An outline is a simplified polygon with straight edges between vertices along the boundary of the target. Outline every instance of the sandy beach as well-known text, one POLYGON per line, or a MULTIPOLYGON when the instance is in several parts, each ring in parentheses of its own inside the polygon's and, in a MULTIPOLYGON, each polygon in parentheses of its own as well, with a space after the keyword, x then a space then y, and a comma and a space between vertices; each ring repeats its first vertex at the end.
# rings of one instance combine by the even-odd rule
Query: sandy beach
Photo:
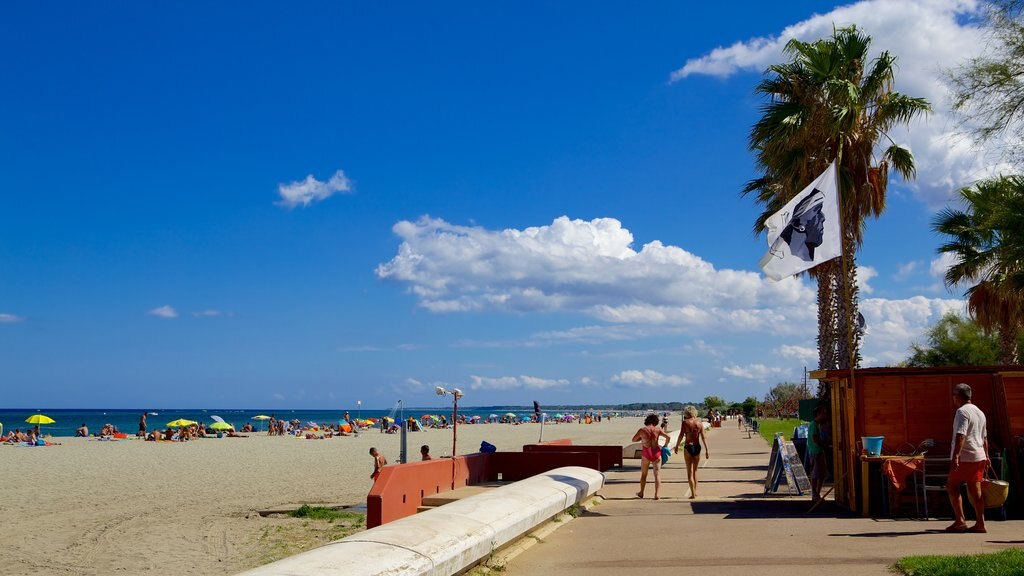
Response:
MULTIPOLYGON (((313 440, 255 434, 245 439, 202 439, 184 443, 157 443, 129 440, 106 442, 80 438, 53 438, 63 445, 43 448, 0 446, 0 479, 4 542, 0 549, 0 564, 8 574, 158 574, 200 575, 236 572, 273 559, 274 537, 286 530, 310 530, 303 519, 258 516, 255 511, 283 505, 307 503, 363 504, 371 485, 372 462, 367 453, 370 446, 377 446, 392 463, 399 459, 399 435, 384 435, 374 430, 355 436, 313 440)), ((538 441, 539 425, 480 424, 458 427, 459 454, 475 452, 483 439, 503 450, 520 450, 522 444, 538 441)), ((599 423, 546 425, 545 439, 570 438, 579 443, 625 445, 642 422, 640 418, 623 418, 599 423)), ((409 434, 410 460, 416 459, 420 444, 429 444, 435 457, 451 453, 452 430, 430 430, 409 434)))

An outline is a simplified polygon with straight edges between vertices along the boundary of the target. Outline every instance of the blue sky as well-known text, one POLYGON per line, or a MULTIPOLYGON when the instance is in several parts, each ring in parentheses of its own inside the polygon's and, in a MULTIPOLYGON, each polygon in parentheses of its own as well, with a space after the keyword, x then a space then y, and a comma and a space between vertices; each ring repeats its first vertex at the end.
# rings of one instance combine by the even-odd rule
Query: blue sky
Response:
POLYGON ((962 308, 960 294, 944 290, 929 221, 958 186, 998 168, 957 136, 940 73, 980 49, 972 1, 868 1, 852 4, 809 1, 737 4, 650 3, 639 9, 615 3, 310 3, 286 7, 279 3, 6 3, 0 9, 0 164, 0 379, 8 407, 236 406, 314 408, 437 404, 433 385, 461 386, 470 405, 698 400, 711 393, 738 400, 800 376, 816 360, 813 287, 806 279, 767 283, 756 267, 766 245, 750 231, 759 210, 737 192, 754 174, 745 138, 762 102, 752 92, 765 66, 782 60, 781 47, 791 36, 809 40, 829 34, 833 24, 858 23, 901 60, 896 89, 933 100, 935 114, 893 137, 913 148, 922 175, 915 183, 892 182, 887 214, 871 224, 861 255, 866 365, 891 365, 946 310, 962 308))

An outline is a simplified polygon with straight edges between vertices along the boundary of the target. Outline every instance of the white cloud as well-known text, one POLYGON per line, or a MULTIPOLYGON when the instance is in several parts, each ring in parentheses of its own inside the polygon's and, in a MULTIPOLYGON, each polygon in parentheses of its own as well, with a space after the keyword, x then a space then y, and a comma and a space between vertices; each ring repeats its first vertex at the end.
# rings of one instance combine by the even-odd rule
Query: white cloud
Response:
POLYGON ((349 193, 353 191, 351 181, 347 178, 342 170, 339 170, 325 182, 318 180, 309 174, 304 180, 278 185, 278 193, 281 199, 276 204, 289 208, 293 208, 300 205, 305 206, 324 200, 338 193, 349 193))
POLYGON ((980 54, 985 44, 982 31, 976 24, 980 4, 972 0, 865 0, 831 10, 786 27, 775 36, 754 38, 717 48, 702 56, 690 59, 670 76, 671 83, 681 81, 693 75, 729 76, 739 72, 762 73, 769 65, 785 61, 782 49, 791 38, 808 41, 830 36, 834 27, 856 24, 872 37, 875 55, 885 49, 897 56, 896 90, 906 94, 925 98, 931 102, 934 112, 924 121, 915 123, 908 131, 900 127, 891 134, 896 142, 910 147, 915 156, 919 179, 911 185, 916 197, 933 208, 943 205, 951 198, 956 188, 997 172, 1013 169, 983 157, 969 140, 957 135, 957 120, 951 111, 951 97, 942 77, 943 71, 953 68, 969 58, 980 54))
POLYGON ((754 363, 746 366, 733 365, 722 368, 724 372, 729 375, 738 378, 753 380, 765 380, 771 378, 776 378, 791 373, 791 369, 776 367, 772 367, 759 363, 754 363))
MULTIPOLYGON (((614 324, 658 326, 695 330, 716 327, 739 331, 791 332, 801 323, 815 320, 814 292, 799 280, 789 279, 776 283, 766 282, 758 273, 726 269, 721 270, 686 250, 654 241, 635 251, 632 247, 633 235, 615 219, 573 220, 563 216, 544 226, 496 231, 450 224, 440 219, 424 217, 415 222, 401 221, 393 229, 403 240, 396 257, 376 269, 379 278, 405 283, 423 307, 436 312, 458 312, 492 310, 521 312, 574 311, 614 324)), ((616 332, 589 328, 560 334, 549 333, 550 339, 617 338, 616 332)))
POLYGON ((208 309, 204 310, 198 311, 191 313, 195 317, 214 317, 229 316, 232 314, 223 312, 219 310, 213 309, 208 309))
MULTIPOLYGON (((586 221, 557 218, 551 225, 518 230, 489 231, 478 227, 464 227, 425 217, 416 222, 399 222, 394 230, 404 239, 395 258, 377 268, 378 277, 406 284, 421 306, 439 312, 509 311, 522 313, 555 311, 580 313, 609 323, 534 334, 522 340, 490 342, 464 341, 458 345, 481 347, 540 347, 563 343, 608 343, 692 333, 707 341, 751 335, 807 339, 816 336, 816 294, 810 286, 797 278, 771 284, 756 273, 718 268, 686 250, 653 242, 636 251, 632 249, 632 235, 614 219, 586 221)), ((862 351, 864 358, 890 365, 905 358, 907 347, 948 310, 964 307, 960 299, 932 299, 918 296, 903 299, 861 298, 861 311, 869 324, 862 351)), ((809 362, 817 355, 785 347, 787 357, 809 362)), ((863 281, 876 277, 874 268, 861 268, 863 281)))
POLYGON ((807 365, 817 366, 818 354, 817 348, 794 345, 781 345, 774 350, 775 354, 784 358, 788 358, 797 360, 807 365))
POLYGON ((879 274, 875 268, 868 266, 857 266, 857 286, 862 294, 869 295, 873 293, 873 287, 870 286, 869 282, 879 274))
POLYGON ((915 272, 919 262, 915 261, 911 261, 900 265, 899 264, 897 272, 894 276, 895 281, 903 281, 910 277, 915 272))
POLYGON ((163 318, 167 318, 169 319, 178 317, 178 313, 174 308, 169 305, 164 305, 147 311, 147 314, 163 318))
POLYGON ((25 320, 21 317, 13 314, 5 313, 0 313, 0 323, 16 323, 25 320))
POLYGON ((476 390, 480 389, 493 390, 530 389, 540 390, 559 387, 563 387, 569 385, 569 381, 564 379, 547 379, 524 375, 517 377, 513 376, 497 377, 485 377, 473 375, 471 378, 470 388, 476 390))
POLYGON ((688 385, 692 382, 687 377, 676 375, 666 375, 650 369, 644 370, 625 370, 611 377, 611 382, 630 388, 653 387, 676 387, 688 385))
POLYGON ((950 311, 963 312, 965 308, 964 300, 952 299, 926 298, 922 296, 917 296, 902 300, 892 300, 872 298, 861 300, 859 304, 859 311, 864 315, 866 323, 866 333, 863 339, 862 353, 866 360, 869 356, 881 365, 893 365, 907 358, 909 344, 917 339, 946 313, 950 311))

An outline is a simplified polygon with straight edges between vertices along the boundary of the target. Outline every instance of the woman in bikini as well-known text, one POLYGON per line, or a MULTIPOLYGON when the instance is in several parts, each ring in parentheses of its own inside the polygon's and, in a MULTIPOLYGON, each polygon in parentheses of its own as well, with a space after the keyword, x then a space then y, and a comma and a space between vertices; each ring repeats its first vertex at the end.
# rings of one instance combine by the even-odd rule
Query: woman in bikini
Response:
POLYGON ((684 459, 686 463, 690 493, 689 499, 695 499, 697 495, 697 471, 701 456, 701 448, 700 441, 703 441, 705 456, 710 459, 703 425, 695 407, 691 405, 686 407, 684 411, 681 431, 674 449, 674 453, 678 454, 680 443, 685 441, 684 448, 684 459))
POLYGON ((640 490, 637 494, 638 498, 643 498, 647 479, 648 469, 653 465, 654 473, 655 492, 654 499, 659 500, 660 484, 661 452, 660 439, 663 435, 669 442, 672 438, 658 427, 659 419, 656 414, 649 414, 644 421, 645 426, 637 431, 632 440, 641 442, 642 451, 642 463, 640 483, 640 490))

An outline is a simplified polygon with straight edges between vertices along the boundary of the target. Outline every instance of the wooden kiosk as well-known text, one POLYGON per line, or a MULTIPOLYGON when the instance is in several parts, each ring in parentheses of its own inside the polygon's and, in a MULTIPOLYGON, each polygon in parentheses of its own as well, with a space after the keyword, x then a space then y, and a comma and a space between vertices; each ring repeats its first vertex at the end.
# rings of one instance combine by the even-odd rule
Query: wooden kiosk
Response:
POLYGON ((933 438, 935 445, 928 455, 949 456, 952 420, 955 408, 952 398, 953 386, 962 382, 972 386, 973 401, 986 414, 990 452, 993 456, 1005 448, 1009 458, 1011 493, 1010 510, 1016 516, 1021 516, 1021 455, 1024 448, 1024 366, 974 366, 970 367, 916 368, 870 368, 854 370, 852 384, 849 370, 822 370, 811 372, 810 376, 830 388, 833 437, 833 454, 836 503, 867 516, 867 491, 861 471, 861 436, 884 436, 883 453, 891 453, 933 438))

